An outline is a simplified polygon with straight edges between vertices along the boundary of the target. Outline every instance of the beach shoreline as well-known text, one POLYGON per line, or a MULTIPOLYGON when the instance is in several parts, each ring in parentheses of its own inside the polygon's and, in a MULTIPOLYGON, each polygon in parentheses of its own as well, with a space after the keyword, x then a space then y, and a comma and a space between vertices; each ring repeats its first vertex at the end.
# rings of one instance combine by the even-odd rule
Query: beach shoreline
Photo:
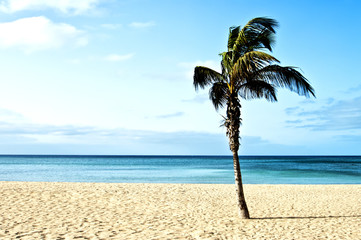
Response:
POLYGON ((238 215, 234 184, 164 184, 120 183, 70 183, 48 182, 0 182, 0 239, 167 239, 361 239, 361 185, 244 185, 246 198, 252 220, 241 220, 238 215))

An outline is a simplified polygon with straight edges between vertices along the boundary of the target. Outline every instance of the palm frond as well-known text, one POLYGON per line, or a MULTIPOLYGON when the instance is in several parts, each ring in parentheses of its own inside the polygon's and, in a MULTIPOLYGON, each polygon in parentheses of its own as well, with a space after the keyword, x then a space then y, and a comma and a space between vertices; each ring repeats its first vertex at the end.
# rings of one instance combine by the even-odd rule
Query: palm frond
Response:
POLYGON ((233 66, 232 70, 230 73, 230 84, 231 86, 235 86, 241 84, 246 81, 247 78, 249 78, 249 75, 253 73, 252 68, 256 68, 255 63, 251 61, 248 60, 250 59, 243 58, 241 57, 233 66))
POLYGON ((298 71, 293 67, 288 66, 284 67, 277 65, 269 65, 260 70, 256 75, 254 79, 261 79, 275 85, 276 87, 280 87, 287 88, 292 91, 304 96, 309 97, 311 96, 315 97, 315 93, 314 90, 305 77, 298 71))
POLYGON ((232 51, 227 51, 229 52, 224 52, 219 54, 222 58, 221 63, 222 71, 222 75, 227 77, 232 70, 232 51))
POLYGON ((235 42, 236 41, 240 30, 240 26, 236 26, 238 27, 232 27, 229 29, 228 46, 228 51, 232 50, 235 42))
POLYGON ((273 45, 275 44, 275 35, 273 32, 269 31, 265 31, 258 34, 253 38, 250 38, 249 45, 253 47, 253 49, 260 49, 265 48, 272 52, 273 45))
POLYGON ((211 69, 206 67, 198 66, 196 67, 195 67, 193 79, 193 84, 196 90, 198 90, 199 87, 203 89, 204 88, 208 85, 213 84, 211 83, 222 81, 223 79, 223 75, 214 70, 211 69))
POLYGON ((241 56, 233 67, 231 74, 232 74, 231 79, 241 79, 245 80, 246 79, 255 72, 270 64, 271 63, 275 62, 279 63, 279 60, 267 53, 259 51, 251 51, 241 56))
POLYGON ((263 65, 275 62, 279 63, 280 61, 276 58, 269 54, 261 51, 250 51, 252 52, 248 52, 241 57, 243 57, 247 59, 249 59, 249 61, 254 61, 259 64, 262 65, 263 65))
POLYGON ((235 54, 239 55, 234 57, 237 58, 241 55, 244 54, 247 50, 249 45, 248 42, 250 39, 246 36, 244 31, 241 30, 239 33, 237 38, 233 45, 232 50, 233 54, 235 54))
POLYGON ((233 49, 243 54, 247 52, 259 49, 265 48, 272 51, 272 47, 275 41, 274 35, 275 33, 275 29, 278 25, 277 21, 273 19, 264 17, 256 18, 251 20, 243 27, 239 33, 237 40, 235 41, 235 45, 233 49))
POLYGON ((216 110, 223 107, 227 102, 228 91, 228 87, 226 83, 224 82, 215 82, 212 86, 209 91, 209 97, 213 104, 216 110))
POLYGON ((260 69, 270 64, 271 63, 275 62, 279 63, 279 60, 267 53, 259 51, 252 51, 246 53, 240 57, 234 67, 235 69, 242 61, 248 68, 244 70, 246 70, 250 72, 253 70, 260 69), (252 69, 253 64, 256 68, 257 69, 252 69))
POLYGON ((244 99, 265 98, 269 101, 273 102, 277 101, 276 92, 275 87, 272 85, 266 82, 258 80, 253 80, 255 81, 250 81, 243 84, 242 84, 238 90, 238 95, 244 99))
POLYGON ((274 33, 275 33, 275 28, 278 27, 278 23, 276 20, 266 17, 258 17, 252 19, 245 25, 243 29, 247 29, 249 28, 258 30, 261 29, 266 29, 274 33))

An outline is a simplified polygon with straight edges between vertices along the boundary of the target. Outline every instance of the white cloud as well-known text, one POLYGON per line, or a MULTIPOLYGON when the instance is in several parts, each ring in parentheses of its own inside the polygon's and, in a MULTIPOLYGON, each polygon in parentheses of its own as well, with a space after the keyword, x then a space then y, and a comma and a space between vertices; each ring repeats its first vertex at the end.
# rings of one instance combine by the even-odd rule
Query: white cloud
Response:
POLYGON ((124 61, 129 59, 133 57, 134 55, 134 53, 129 53, 131 54, 121 55, 115 54, 111 54, 105 57, 104 60, 109 61, 124 61))
POLYGON ((71 25, 63 23, 55 23, 42 16, 37 17, 23 18, 12 22, 0 23, 0 47, 4 48, 13 47, 19 47, 29 53, 30 52, 60 47, 68 43, 76 44, 74 46, 82 46, 87 44, 87 39, 83 31, 77 29, 71 25))
POLYGON ((9 122, 14 123, 12 124, 18 123, 22 123, 24 119, 24 116, 21 114, 17 112, 12 111, 7 109, 0 108, 0 123, 9 122))
POLYGON ((156 116, 156 118, 161 119, 166 119, 178 117, 184 116, 186 114, 183 112, 175 112, 175 113, 160 115, 156 116))
POLYGON ((291 116, 296 116, 298 121, 288 121, 287 123, 291 126, 302 128, 307 128, 311 129, 315 131, 347 131, 353 134, 361 131, 361 96, 351 99, 343 100, 339 100, 322 106, 317 109, 310 110, 306 110, 300 107, 290 108, 286 109, 286 113, 291 116))
MULTIPOLYGON (((43 154, 47 153, 54 154, 54 148, 60 149, 66 146, 70 147, 62 150, 61 154, 132 154, 212 154, 229 153, 226 143, 226 138, 224 135, 208 133, 183 131, 171 132, 166 132, 124 129, 119 128, 111 129, 101 128, 90 126, 66 125, 52 125, 31 123, 25 121, 20 124, 11 122, 4 122, 0 121, 0 154, 27 154, 32 153, 43 154), (103 152, 104 145, 109 151, 103 152), (80 150, 78 146, 82 146, 80 150)), ((2 112, 0 112, 0 117, 2 116, 2 112)))
POLYGON ((129 25, 130 27, 137 28, 145 28, 155 26, 155 22, 151 21, 149 22, 133 22, 130 24, 129 25))
POLYGON ((7 13, 11 13, 19 11, 27 10, 40 9, 53 8, 65 13, 70 13, 79 14, 90 10, 95 7, 95 6, 99 0, 2 0, 0 3, 0 10, 7 13))

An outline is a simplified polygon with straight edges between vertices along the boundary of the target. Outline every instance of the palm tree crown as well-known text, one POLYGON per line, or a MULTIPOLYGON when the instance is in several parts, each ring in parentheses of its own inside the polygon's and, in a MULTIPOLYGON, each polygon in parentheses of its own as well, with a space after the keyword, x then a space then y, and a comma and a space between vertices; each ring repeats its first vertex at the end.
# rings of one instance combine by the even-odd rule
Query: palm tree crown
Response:
POLYGON ((278 65, 279 60, 264 51, 267 50, 272 51, 272 46, 274 43, 275 27, 279 24, 274 20, 269 18, 262 17, 251 19, 241 30, 240 26, 230 28, 229 32, 228 45, 227 51, 220 54, 222 58, 221 64, 222 72, 220 73, 207 67, 197 66, 194 73, 194 89, 203 88, 211 84, 210 93, 210 98, 216 109, 224 106, 231 95, 246 99, 259 98, 263 97, 270 101, 277 101, 276 92, 276 87, 285 87, 301 95, 308 97, 311 95, 315 96, 314 91, 304 76, 293 67, 283 67, 278 65))

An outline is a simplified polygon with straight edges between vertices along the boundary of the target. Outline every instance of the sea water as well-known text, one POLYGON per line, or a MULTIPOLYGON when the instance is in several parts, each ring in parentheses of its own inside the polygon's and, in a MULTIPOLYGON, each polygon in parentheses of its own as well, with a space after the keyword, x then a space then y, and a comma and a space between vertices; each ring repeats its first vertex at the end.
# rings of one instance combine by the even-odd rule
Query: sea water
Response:
MULTIPOLYGON (((58 182, 93 182, 116 183, 197 183, 234 184, 233 160, 231 156, 77 156, 17 155, 0 155, 0 181, 35 181, 58 182)), ((240 156, 241 171, 244 184, 361 184, 361 156, 240 156)))

